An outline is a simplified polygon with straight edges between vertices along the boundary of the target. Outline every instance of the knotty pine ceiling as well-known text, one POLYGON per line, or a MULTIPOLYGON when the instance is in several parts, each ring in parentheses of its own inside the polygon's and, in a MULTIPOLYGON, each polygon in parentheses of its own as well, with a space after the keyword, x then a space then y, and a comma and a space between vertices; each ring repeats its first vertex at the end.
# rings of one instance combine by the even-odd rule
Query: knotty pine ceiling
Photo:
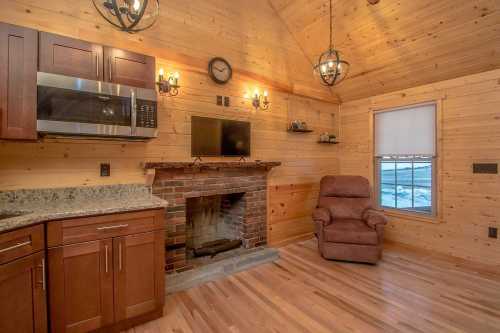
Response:
MULTIPOLYGON (((376 5, 369 5, 366 0, 334 0, 334 6, 336 47, 344 53, 345 57, 351 64, 350 76, 343 82, 331 90, 342 101, 352 100, 489 70, 500 67, 500 0, 382 0, 376 5)), ((311 63, 315 63, 320 53, 328 47, 329 29, 329 0, 268 0, 296 40, 311 63)))

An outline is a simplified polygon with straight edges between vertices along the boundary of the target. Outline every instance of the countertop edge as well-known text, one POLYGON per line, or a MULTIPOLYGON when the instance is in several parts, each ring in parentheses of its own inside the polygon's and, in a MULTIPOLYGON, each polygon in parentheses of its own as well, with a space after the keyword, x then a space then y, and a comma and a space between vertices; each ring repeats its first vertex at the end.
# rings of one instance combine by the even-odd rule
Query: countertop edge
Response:
POLYGON ((154 197, 154 202, 123 207, 103 208, 92 210, 68 212, 40 214, 40 215, 33 213, 5 220, 0 222, 0 234, 40 224, 58 220, 78 218, 124 213, 138 211, 157 209, 164 209, 168 207, 168 202, 160 198, 154 197), (9 225, 9 220, 14 225, 9 225))

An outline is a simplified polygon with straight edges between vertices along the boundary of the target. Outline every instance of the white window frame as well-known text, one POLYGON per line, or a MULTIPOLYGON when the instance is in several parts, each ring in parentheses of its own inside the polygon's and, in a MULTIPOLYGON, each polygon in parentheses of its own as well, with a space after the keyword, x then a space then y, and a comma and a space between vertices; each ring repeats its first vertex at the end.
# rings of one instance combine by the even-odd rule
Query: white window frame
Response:
POLYGON ((431 223, 443 223, 442 210, 443 197, 442 188, 442 159, 441 142, 442 114, 443 102, 447 97, 444 95, 430 93, 428 99, 423 98, 419 100, 409 98, 410 102, 405 103, 383 102, 373 102, 369 110, 370 116, 370 128, 372 164, 369 168, 374 182, 374 195, 378 209, 384 211, 387 215, 412 221, 431 223), (375 155, 375 115, 378 113, 424 105, 435 104, 436 108, 436 154, 433 158, 433 166, 432 193, 433 209, 432 214, 414 212, 414 211, 403 209, 388 208, 380 206, 379 189, 379 166, 378 159, 375 155))
MULTIPOLYGON (((380 209, 390 211, 401 212, 432 217, 437 217, 437 186, 436 157, 432 156, 397 156, 389 156, 375 157, 375 177, 376 191, 375 195, 377 204, 380 209), (429 212, 416 209, 414 207, 410 208, 397 208, 397 169, 395 170, 396 178, 396 198, 395 207, 382 206, 381 187, 381 165, 384 160, 394 161, 394 163, 401 162, 411 163, 418 162, 427 162, 431 163, 432 173, 431 178, 431 211, 429 212)), ((412 202, 414 199, 414 189, 415 187, 412 179, 412 202)), ((404 185, 408 187, 410 185, 404 185)))

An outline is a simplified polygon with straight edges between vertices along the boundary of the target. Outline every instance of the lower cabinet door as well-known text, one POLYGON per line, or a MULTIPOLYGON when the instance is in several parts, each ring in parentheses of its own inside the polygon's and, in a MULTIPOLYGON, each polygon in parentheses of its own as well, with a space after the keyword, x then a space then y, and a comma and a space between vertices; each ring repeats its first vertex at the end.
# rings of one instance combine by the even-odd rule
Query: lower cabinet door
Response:
POLYGON ((117 322, 139 316, 162 308, 164 301, 164 231, 151 232, 121 237, 113 239, 114 256, 115 288, 115 319, 117 322))
POLYGON ((64 332, 88 332, 114 323, 113 296, 113 276, 112 239, 107 239, 49 249, 50 304, 51 332, 55 333, 64 332))
POLYGON ((43 252, 41 252, 1 265, 0 266, 0 332, 33 333, 47 333, 46 289, 45 276, 45 258, 43 252))

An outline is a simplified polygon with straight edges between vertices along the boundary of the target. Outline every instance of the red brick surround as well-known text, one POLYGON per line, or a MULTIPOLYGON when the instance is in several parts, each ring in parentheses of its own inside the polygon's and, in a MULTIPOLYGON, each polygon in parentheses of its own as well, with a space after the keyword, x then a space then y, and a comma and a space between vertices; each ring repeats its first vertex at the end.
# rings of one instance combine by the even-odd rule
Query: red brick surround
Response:
POLYGON ((241 199, 244 207, 243 220, 240 227, 240 234, 244 248, 251 248, 267 244, 267 172, 271 167, 279 165, 279 162, 257 163, 253 162, 233 163, 235 162, 219 163, 203 163, 195 165, 186 163, 184 167, 179 167, 179 163, 175 165, 159 165, 151 166, 156 169, 155 179, 153 185, 153 193, 169 202, 167 212, 166 271, 169 272, 185 270, 190 268, 186 261, 186 199, 190 198, 238 193, 245 193, 241 199))

